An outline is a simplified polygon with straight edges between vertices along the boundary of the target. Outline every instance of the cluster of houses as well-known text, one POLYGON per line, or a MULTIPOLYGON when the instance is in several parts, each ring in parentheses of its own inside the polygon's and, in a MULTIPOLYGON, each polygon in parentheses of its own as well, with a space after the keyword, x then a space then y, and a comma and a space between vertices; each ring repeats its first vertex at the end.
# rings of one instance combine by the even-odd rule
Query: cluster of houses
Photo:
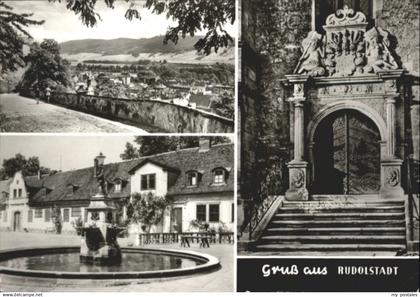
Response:
MULTIPOLYGON (((232 143, 214 145, 207 139, 202 138, 199 147, 177 150, 122 162, 105 164, 103 169, 107 195, 120 210, 117 215, 116 223, 128 222, 127 205, 133 195, 138 193, 143 194, 152 193, 156 197, 167 197, 170 202, 160 223, 151 228, 150 232, 197 232, 197 223, 208 225, 210 229, 222 232, 233 231, 235 210, 233 197, 234 185, 234 147, 232 143)), ((24 176, 18 171, 11 179, 0 181, 1 198, 0 203, 0 225, 2 230, 15 231, 40 232, 54 231, 53 213, 58 209, 63 232, 75 232, 74 226, 78 221, 87 222, 87 210, 92 198, 98 191, 98 185, 93 165, 92 167, 56 173, 52 175, 24 176)))
POLYGON ((104 96, 99 87, 105 79, 114 85, 124 89, 124 93, 120 95, 121 97, 136 100, 141 99, 170 101, 171 103, 201 109, 207 111, 211 111, 210 106, 212 98, 226 94, 234 97, 234 87, 225 85, 215 84, 208 84, 204 82, 198 82, 193 85, 189 85, 181 80, 169 80, 165 81, 150 69, 135 73, 129 72, 96 72, 88 70, 84 71, 75 71, 72 77, 73 84, 76 92, 81 92, 90 95, 104 96))

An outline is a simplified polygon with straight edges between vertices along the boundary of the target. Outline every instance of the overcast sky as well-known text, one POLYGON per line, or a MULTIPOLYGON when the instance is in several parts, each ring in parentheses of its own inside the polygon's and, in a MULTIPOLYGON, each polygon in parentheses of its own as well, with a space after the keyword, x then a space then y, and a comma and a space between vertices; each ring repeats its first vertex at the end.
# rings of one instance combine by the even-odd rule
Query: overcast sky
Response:
POLYGON ((13 157, 18 153, 22 154, 27 158, 34 156, 39 157, 41 166, 48 167, 52 169, 65 171, 67 170, 83 168, 93 166, 93 159, 101 152, 106 156, 105 163, 111 163, 121 161, 120 155, 124 150, 127 141, 134 143, 134 136, 115 136, 111 135, 97 136, 62 136, 50 135, 46 136, 34 135, 16 136, 2 135, 0 139, 0 161, 3 165, 3 160, 13 157))
MULTIPOLYGON (((106 156, 105 163, 121 162, 120 154, 124 152, 126 142, 132 142, 136 148, 138 146, 134 141, 135 136, 117 135, 87 136, 33 135, 27 135, 23 136, 17 135, 2 135, 0 138, 0 167, 3 163, 3 160, 13 157, 18 153, 22 154, 27 158, 34 156, 39 157, 41 166, 47 167, 56 170, 60 170, 64 171, 89 167, 93 165, 94 158, 101 152, 106 156)), ((230 140, 234 140, 234 136, 229 136, 230 140)))
MULTIPOLYGON (((23 13, 34 12, 33 18, 37 20, 45 20, 44 24, 40 26, 31 26, 28 31, 38 41, 47 38, 51 38, 61 42, 70 40, 89 39, 112 39, 125 37, 128 38, 148 38, 159 35, 164 35, 168 27, 174 24, 173 20, 168 20, 165 15, 156 15, 144 8, 141 0, 137 2, 142 18, 141 20, 135 19, 131 21, 127 20, 124 16, 129 4, 124 1, 116 1, 114 10, 106 7, 103 0, 99 0, 96 6, 102 20, 98 22, 96 26, 92 28, 84 26, 79 18, 73 12, 66 9, 66 1, 62 0, 61 3, 50 3, 46 1, 7 1, 8 5, 13 7, 15 12, 23 13)), ((231 35, 235 36, 235 27, 227 24, 226 28, 231 35)))

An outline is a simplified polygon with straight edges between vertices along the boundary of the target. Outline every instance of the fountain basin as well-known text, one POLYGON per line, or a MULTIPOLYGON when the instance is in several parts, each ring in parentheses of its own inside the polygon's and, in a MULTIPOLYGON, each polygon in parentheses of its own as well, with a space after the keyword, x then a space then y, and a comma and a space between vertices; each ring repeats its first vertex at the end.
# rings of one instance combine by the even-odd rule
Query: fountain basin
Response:
POLYGON ((132 247, 121 248, 123 258, 121 264, 100 266, 79 262, 79 258, 80 246, 53 246, 53 247, 18 249, 4 250, 0 252, 0 274, 29 277, 64 279, 146 279, 172 277, 190 275, 204 272, 208 272, 220 268, 220 263, 218 259, 210 255, 191 251, 184 251, 164 249, 130 248, 132 247))

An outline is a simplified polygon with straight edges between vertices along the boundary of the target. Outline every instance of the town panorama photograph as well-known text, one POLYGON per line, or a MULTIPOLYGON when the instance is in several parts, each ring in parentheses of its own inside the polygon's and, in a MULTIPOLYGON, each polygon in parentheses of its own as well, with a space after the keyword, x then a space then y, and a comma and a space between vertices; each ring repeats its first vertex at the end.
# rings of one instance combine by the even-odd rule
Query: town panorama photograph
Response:
POLYGON ((235 69, 235 49, 236 29, 234 0, 208 2, 204 1, 108 1, 42 1, 0 1, 1 45, 0 84, 0 132, 13 132, 136 133, 234 133, 235 69))

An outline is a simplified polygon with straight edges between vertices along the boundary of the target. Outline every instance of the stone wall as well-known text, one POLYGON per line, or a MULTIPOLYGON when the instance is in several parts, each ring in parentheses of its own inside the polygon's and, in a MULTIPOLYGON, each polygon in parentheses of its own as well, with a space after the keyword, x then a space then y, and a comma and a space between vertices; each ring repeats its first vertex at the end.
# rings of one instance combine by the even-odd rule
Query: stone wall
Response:
POLYGON ((135 100, 94 96, 78 94, 64 93, 52 93, 51 100, 52 103, 85 112, 114 119, 119 119, 151 127, 163 132, 205 133, 230 133, 234 131, 234 121, 220 116, 184 106, 175 105, 168 102, 151 100, 135 100))

